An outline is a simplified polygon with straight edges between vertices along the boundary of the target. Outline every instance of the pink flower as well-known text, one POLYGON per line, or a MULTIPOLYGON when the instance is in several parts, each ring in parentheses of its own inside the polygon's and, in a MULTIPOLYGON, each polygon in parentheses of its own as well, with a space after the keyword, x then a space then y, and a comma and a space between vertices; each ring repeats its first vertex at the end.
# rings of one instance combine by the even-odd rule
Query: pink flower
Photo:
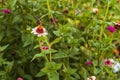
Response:
POLYGON ((47 35, 48 34, 46 30, 43 26, 39 25, 37 27, 33 28, 31 33, 32 33, 38 36, 38 37, 47 35))
POLYGON ((108 66, 112 67, 114 62, 112 59, 105 59, 104 61, 104 65, 107 66, 108 66))
POLYGON ((94 76, 90 76, 92 77, 87 78, 87 80, 96 80, 96 77, 94 76))
POLYGON ((23 78, 19 77, 18 76, 17 80, 23 80, 23 78))
POLYGON ((7 9, 3 9, 2 12, 4 14, 8 14, 12 11, 8 9, 7 9))
POLYGON ((93 8, 93 11, 96 15, 98 12, 98 8, 93 8))
POLYGON ((88 65, 92 65, 92 61, 88 61, 87 64, 88 65))
POLYGON ((116 29, 112 26, 108 26, 107 28, 110 32, 114 32, 115 30, 116 29))
POLYGON ((42 46, 42 50, 48 50, 50 48, 47 46, 42 46))

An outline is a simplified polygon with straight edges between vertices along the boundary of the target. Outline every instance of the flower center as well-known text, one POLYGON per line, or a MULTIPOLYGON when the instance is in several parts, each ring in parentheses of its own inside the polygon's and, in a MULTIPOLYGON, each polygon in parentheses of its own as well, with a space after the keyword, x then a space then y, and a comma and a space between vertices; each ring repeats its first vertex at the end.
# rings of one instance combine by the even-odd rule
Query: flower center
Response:
POLYGON ((36 30, 37 33, 44 33, 44 28, 42 26, 38 26, 38 28, 36 30))

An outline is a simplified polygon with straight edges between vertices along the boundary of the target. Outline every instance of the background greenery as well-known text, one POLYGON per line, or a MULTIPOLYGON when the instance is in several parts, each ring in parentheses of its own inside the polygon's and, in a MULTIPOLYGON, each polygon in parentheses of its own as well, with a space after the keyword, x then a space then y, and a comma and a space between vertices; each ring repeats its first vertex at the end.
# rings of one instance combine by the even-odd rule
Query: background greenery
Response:
POLYGON ((112 69, 108 67, 104 66, 104 59, 111 58, 115 59, 119 61, 119 58, 115 58, 115 54, 113 54, 113 50, 117 48, 112 42, 115 41, 120 42, 120 31, 116 30, 113 34, 109 32, 106 27, 109 25, 114 25, 114 21, 115 22, 120 20, 119 12, 120 14, 120 3, 116 0, 2 0, 0 3, 0 60, 0 80, 15 80, 19 77, 21 77, 25 80, 86 80, 89 76, 93 75, 97 77, 97 80, 120 80, 120 71, 117 73, 113 73, 112 69), (40 23, 45 27, 48 32, 48 41, 49 43, 53 42, 52 48, 49 50, 41 52, 39 48, 39 44, 36 36, 31 33, 32 28, 36 27, 40 23), (47 56, 48 60, 50 57, 48 56, 52 54, 52 62, 46 62, 43 56, 47 56), (4 9, 9 9, 12 11, 8 14, 3 14, 2 11, 4 9), (92 8, 98 8, 98 14, 93 13, 92 8), (91 61, 94 63, 91 65, 87 65, 86 62, 91 61), (46 54, 41 56, 42 53, 46 54))

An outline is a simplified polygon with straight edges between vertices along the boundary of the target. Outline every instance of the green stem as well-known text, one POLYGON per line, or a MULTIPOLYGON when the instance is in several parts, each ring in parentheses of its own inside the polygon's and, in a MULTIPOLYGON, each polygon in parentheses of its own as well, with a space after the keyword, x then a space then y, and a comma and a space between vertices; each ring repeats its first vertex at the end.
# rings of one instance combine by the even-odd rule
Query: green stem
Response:
MULTIPOLYGON (((48 9, 49 13, 51 11, 49 3, 49 0, 46 0, 46 2, 48 9)), ((51 18, 53 18, 53 15, 50 13, 51 18)))
MULTIPOLYGON (((42 53, 43 53, 42 46, 40 42, 40 39, 38 37, 39 46, 42 53)), ((46 61, 46 62, 50 62, 49 61, 45 53, 44 52, 44 57, 46 61)))
MULTIPOLYGON (((102 22, 106 22, 106 20, 108 13, 109 7, 110 5, 108 0, 107 4, 107 8, 105 14, 104 21, 102 22)), ((99 39, 101 43, 102 38, 102 35, 105 28, 105 23, 102 27, 101 25, 100 35, 100 39, 99 39)))

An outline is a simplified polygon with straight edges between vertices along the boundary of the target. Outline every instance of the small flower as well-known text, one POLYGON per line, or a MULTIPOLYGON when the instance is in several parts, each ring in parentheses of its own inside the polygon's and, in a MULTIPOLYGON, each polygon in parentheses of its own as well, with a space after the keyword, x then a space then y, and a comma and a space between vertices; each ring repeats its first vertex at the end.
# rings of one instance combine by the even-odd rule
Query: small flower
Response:
POLYGON ((87 64, 88 65, 92 65, 93 64, 92 61, 88 61, 87 64))
POLYGON ((112 67, 114 62, 113 59, 105 59, 104 61, 104 65, 107 66, 108 66, 112 67))
POLYGON ((118 22, 115 22, 115 29, 120 30, 120 21, 116 21, 118 22))
POLYGON ((50 48, 47 46, 42 46, 42 50, 48 50, 50 48))
POLYGON ((43 26, 39 25, 37 27, 33 28, 31 33, 32 33, 38 36, 38 37, 47 35, 48 34, 46 30, 43 26))
POLYGON ((2 12, 4 14, 8 14, 12 11, 8 9, 7 9, 3 9, 2 12))
POLYGON ((90 76, 92 77, 87 78, 87 80, 96 80, 96 77, 94 76, 90 76))
POLYGON ((23 78, 19 77, 18 76, 17 80, 23 80, 23 78))
POLYGON ((117 61, 113 67, 114 70, 112 71, 115 73, 119 71, 120 69, 120 63, 118 62, 117 61))
POLYGON ((96 15, 98 12, 98 8, 93 8, 93 11, 96 15))
POLYGON ((111 32, 115 32, 115 28, 112 26, 108 26, 107 29, 111 32))

